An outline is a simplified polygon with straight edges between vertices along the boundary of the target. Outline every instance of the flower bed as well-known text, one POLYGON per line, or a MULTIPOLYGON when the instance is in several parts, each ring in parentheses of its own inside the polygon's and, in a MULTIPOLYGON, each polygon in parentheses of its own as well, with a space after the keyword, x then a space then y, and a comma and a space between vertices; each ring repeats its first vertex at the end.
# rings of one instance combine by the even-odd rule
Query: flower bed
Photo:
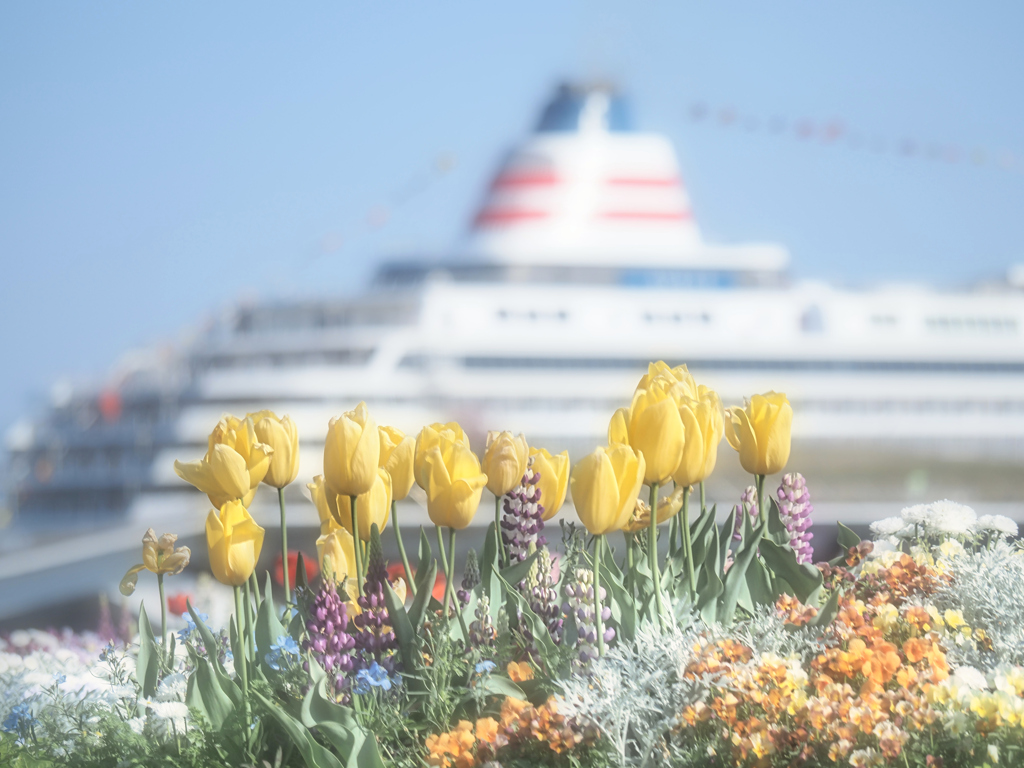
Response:
POLYGON ((294 424, 269 412, 221 419, 201 461, 175 464, 179 474, 211 498, 207 536, 212 574, 235 590, 234 614, 226 627, 211 627, 200 606, 187 605, 184 630, 168 632, 163 580, 187 568, 191 553, 170 534, 143 537, 142 562, 125 574, 123 592, 155 575, 161 596, 159 624, 142 609, 134 642, 101 644, 99 636, 22 632, 0 640, 0 764, 26 766, 423 766, 992 766, 1024 763, 1024 603, 1016 594, 1024 580, 1024 559, 1014 522, 942 500, 873 524, 871 542, 840 525, 838 557, 813 564, 810 494, 802 476, 791 473, 768 485, 788 462, 792 410, 784 396, 772 392, 729 410, 684 370, 658 363, 640 381, 630 405, 613 414, 608 443, 569 468, 569 456, 532 448, 521 435, 490 433, 481 462, 457 423, 426 426, 416 439, 375 423, 364 405, 330 422, 323 473, 308 485, 321 519, 317 579, 287 547, 286 509, 281 498, 284 589, 274 596, 268 573, 257 573, 264 535, 246 508, 261 481, 280 490, 297 479, 297 436, 294 424), (704 501, 722 435, 727 436, 753 483, 724 521, 704 501), (424 489, 434 532, 421 531, 415 553, 404 550, 395 505, 417 483, 424 489), (483 548, 456 564, 456 534, 476 516, 485 486, 497 499, 483 548), (388 568, 380 537, 396 534, 402 561, 388 568), (579 521, 550 525, 570 490, 579 521))

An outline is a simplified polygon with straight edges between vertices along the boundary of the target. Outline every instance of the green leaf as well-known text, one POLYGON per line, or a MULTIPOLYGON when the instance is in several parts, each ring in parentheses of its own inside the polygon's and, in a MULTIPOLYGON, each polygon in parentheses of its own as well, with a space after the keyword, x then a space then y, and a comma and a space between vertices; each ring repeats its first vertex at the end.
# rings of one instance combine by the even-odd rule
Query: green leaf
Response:
POLYGON ((734 506, 721 530, 719 536, 719 563, 724 567, 732 540, 733 533, 736 526, 737 513, 737 508, 734 506))
MULTIPOLYGON (((257 660, 261 665, 265 665, 265 656, 271 653, 271 645, 276 643, 278 637, 287 634, 284 627, 277 616, 276 610, 272 600, 268 598, 262 602, 257 614, 255 630, 256 642, 259 652, 257 660)), ((269 573, 267 576, 268 588, 270 579, 269 573)))
MULTIPOLYGON (((478 678, 477 683, 479 689, 490 695, 505 697, 510 697, 522 700, 526 700, 526 695, 522 689, 509 679, 501 675, 493 674, 489 674, 478 678)), ((462 701, 472 699, 474 695, 473 691, 467 691, 462 701)))
POLYGON ((308 729, 300 722, 287 713, 283 708, 270 701, 256 691, 252 691, 253 698, 258 701, 283 730, 299 752, 308 768, 347 768, 333 754, 314 739, 308 729))
POLYGON ((423 625, 432 597, 432 590, 436 578, 437 562, 431 558, 427 567, 418 572, 417 594, 412 603, 408 612, 408 618, 414 630, 418 632, 423 625))
POLYGON ((635 637, 637 620, 635 600, 625 590, 620 578, 616 578, 614 573, 606 567, 604 558, 602 558, 601 569, 601 586, 606 589, 617 635, 623 640, 632 641, 635 637))
POLYGON ((724 590, 723 583, 720 576, 721 568, 718 558, 719 552, 718 529, 716 525, 711 530, 711 538, 708 549, 709 555, 704 561, 697 587, 697 597, 696 606, 705 622, 713 623, 717 618, 718 599, 724 590))
POLYGON ((768 515, 769 521, 768 536, 766 540, 770 540, 779 545, 788 544, 791 539, 790 534, 781 518, 780 508, 776 500, 773 496, 769 501, 769 508, 768 515))
MULTIPOLYGON (((718 619, 726 624, 731 624, 742 591, 749 592, 746 582, 746 573, 748 568, 756 555, 757 549, 767 529, 768 521, 766 516, 756 528, 746 535, 732 565, 726 574, 718 619)), ((750 525, 748 520, 745 525, 745 535, 750 531, 750 525)))
MULTIPOLYGON (((399 653, 405 670, 416 672, 422 669, 423 661, 419 650, 420 646, 416 631, 411 623, 402 603, 389 584, 383 583, 385 603, 388 609, 390 619, 399 647, 399 653)), ((415 689, 416 685, 410 682, 410 689, 415 689)))
MULTIPOLYGON (((769 573, 764 564, 759 558, 755 557, 747 570, 747 586, 753 605, 772 605, 775 601, 769 573)), ((771 542, 766 538, 762 543, 762 549, 765 542, 771 542)))
MULTIPOLYGON (((554 659, 558 654, 545 622, 535 614, 527 600, 519 593, 517 589, 504 578, 503 574, 499 574, 509 600, 519 612, 523 620, 527 623, 543 659, 554 659)), ((511 570, 506 568, 506 573, 511 570)))
POLYGON ((309 590, 308 577, 304 557, 301 551, 297 555, 297 561, 295 578, 295 582, 292 589, 296 589, 300 587, 306 590, 309 590))
MULTIPOLYGON (((211 664, 219 680, 221 688, 231 699, 236 706, 241 702, 241 690, 227 674, 220 662, 221 645, 219 640, 214 636, 209 628, 200 618, 188 600, 185 605, 197 628, 207 653, 207 657, 211 664)), ((232 652, 234 653, 234 640, 232 640, 232 652)))
POLYGON ((139 625, 140 641, 136 671, 136 677, 145 697, 152 697, 156 691, 158 672, 160 664, 160 650, 156 643, 153 631, 144 607, 144 603, 140 604, 139 625))
POLYGON ((384 768, 376 740, 372 732, 362 727, 358 722, 352 710, 333 701, 327 692, 328 682, 324 674, 310 689, 303 701, 301 710, 302 722, 307 728, 316 727, 340 754, 349 768, 384 768))
POLYGON ((818 614, 813 620, 808 623, 811 626, 822 628, 829 626, 835 618, 838 612, 838 605, 840 594, 840 589, 835 589, 826 604, 819 610, 818 614))
POLYGON ((807 603, 809 596, 822 585, 823 578, 821 572, 812 565, 798 562, 796 553, 789 544, 780 546, 770 539, 766 538, 761 544, 760 550, 765 562, 774 573, 792 587, 794 593, 802 602, 807 603))
MULTIPOLYGON (((419 561, 417 567, 417 576, 427 570, 429 563, 433 562, 432 549, 428 538, 422 526, 420 526, 420 538, 418 550, 418 555, 419 561)), ((417 589, 419 589, 420 578, 417 578, 417 589)))
POLYGON ((492 621, 497 622, 498 614, 504 601, 503 589, 494 568, 500 568, 499 555, 494 532, 495 526, 493 522, 489 524, 483 552, 483 559, 480 564, 481 572, 481 582, 482 592, 488 597, 492 621))
POLYGON ((834 558, 828 561, 830 565, 834 566, 839 565, 844 565, 850 548, 858 546, 861 541, 860 537, 853 531, 842 523, 837 523, 837 545, 840 550, 839 554, 834 558))
POLYGON ((195 661, 196 667, 189 681, 189 694, 187 698, 187 703, 203 712, 215 731, 220 731, 224 723, 234 711, 235 705, 221 685, 220 681, 208 659, 196 656, 195 661))
POLYGON ((711 529, 715 527, 716 507, 712 507, 711 511, 702 515, 691 527, 691 547, 693 554, 695 572, 699 572, 707 555, 711 529))
POLYGON ((501 580, 510 584, 516 585, 527 577, 532 566, 539 555, 539 552, 534 552, 524 560, 499 571, 499 576, 501 580))

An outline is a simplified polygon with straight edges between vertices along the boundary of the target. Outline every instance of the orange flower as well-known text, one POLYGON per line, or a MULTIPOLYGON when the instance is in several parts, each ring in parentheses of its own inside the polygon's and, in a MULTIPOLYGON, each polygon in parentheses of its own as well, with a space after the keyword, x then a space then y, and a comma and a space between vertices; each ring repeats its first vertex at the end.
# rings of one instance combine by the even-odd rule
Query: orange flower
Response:
POLYGON ((925 657, 930 648, 931 643, 919 638, 909 638, 903 645, 903 650, 908 660, 911 664, 915 664, 925 657))
POLYGON ((476 723, 476 739, 487 744, 494 744, 497 738, 498 726, 498 722, 490 717, 478 719, 476 723))
POLYGON ((507 672, 510 679, 515 682, 529 681, 534 679, 534 675, 532 667, 526 662, 510 662, 507 666, 507 672))

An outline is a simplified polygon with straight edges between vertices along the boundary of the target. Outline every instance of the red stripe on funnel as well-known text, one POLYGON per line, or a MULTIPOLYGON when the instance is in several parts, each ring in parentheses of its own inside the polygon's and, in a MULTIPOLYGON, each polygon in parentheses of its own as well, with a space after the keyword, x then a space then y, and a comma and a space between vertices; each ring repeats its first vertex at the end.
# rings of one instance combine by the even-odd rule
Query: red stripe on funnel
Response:
POLYGON ((475 225, 481 226, 505 224, 545 219, 550 215, 547 211, 526 209, 490 209, 481 211, 475 218, 475 225))

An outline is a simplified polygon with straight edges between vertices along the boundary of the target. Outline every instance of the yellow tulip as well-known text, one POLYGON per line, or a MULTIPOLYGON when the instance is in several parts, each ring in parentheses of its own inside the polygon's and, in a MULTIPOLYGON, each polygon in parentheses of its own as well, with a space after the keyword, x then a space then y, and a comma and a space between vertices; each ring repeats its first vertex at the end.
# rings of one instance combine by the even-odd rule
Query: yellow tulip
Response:
POLYGON ((190 549, 186 547, 173 547, 178 537, 174 534, 166 533, 157 539, 154 529, 149 528, 142 539, 142 555, 143 563, 133 566, 124 576, 119 586, 121 593, 127 596, 134 592, 139 572, 146 570, 159 575, 178 575, 190 562, 190 549))
MULTIPOLYGON (((674 516, 681 510, 683 503, 683 495, 686 489, 682 487, 678 487, 669 495, 659 500, 656 522, 659 525, 674 516)), ((633 513, 622 530, 629 533, 637 533, 648 530, 650 521, 650 505, 638 497, 633 513)))
POLYGON ((380 436, 380 453, 379 464, 387 471, 391 478, 393 501, 400 501, 407 496, 414 482, 413 463, 415 448, 415 440, 411 437, 405 436, 403 432, 395 427, 385 426, 378 427, 380 436))
POLYGON ((320 568, 325 577, 330 573, 336 583, 343 583, 348 576, 355 574, 355 564, 354 539, 349 531, 340 527, 335 527, 330 531, 323 534, 317 539, 316 544, 320 568), (325 559, 329 557, 329 564, 325 559))
MULTIPOLYGON (((307 484, 311 498, 319 516, 321 527, 321 534, 324 535, 341 526, 341 517, 338 502, 338 495, 329 490, 322 475, 316 475, 312 483, 307 484)), ((349 502, 347 497, 343 500, 347 514, 349 512, 349 502)))
POLYGON ((543 508, 542 519, 546 521, 552 518, 560 509, 564 502, 569 482, 570 465, 568 451, 553 455, 543 448, 530 448, 530 455, 533 471, 539 473, 540 477, 536 484, 541 492, 540 503, 543 508))
POLYGON ((686 365, 682 365, 672 368, 662 361, 649 363, 648 372, 641 379, 636 388, 637 390, 650 388, 652 382, 657 381, 667 384, 678 384, 682 386, 685 393, 691 397, 696 397, 698 393, 698 388, 686 365))
POLYGON ((416 439, 414 462, 414 473, 416 484, 426 491, 429 472, 426 463, 426 456, 430 449, 439 445, 442 437, 449 442, 458 442, 464 444, 466 448, 470 449, 469 440, 461 426, 456 422, 450 422, 446 424, 436 423, 423 427, 416 439))
POLYGON ((206 520, 206 532, 211 570, 218 581, 231 586, 242 586, 254 571, 262 549, 265 531, 253 519, 240 501, 230 501, 221 506, 219 513, 211 509, 206 520))
POLYGON ((694 486, 706 479, 713 472, 717 459, 718 445, 723 437, 724 427, 721 402, 716 392, 700 384, 697 399, 683 398, 680 404, 679 410, 684 429, 684 446, 681 461, 672 476, 677 485, 687 487, 694 486))
POLYGON ((736 406, 729 408, 725 422, 725 434, 731 446, 738 451, 742 467, 748 472, 755 475, 766 475, 778 473, 784 468, 789 458, 791 442, 792 409, 785 394, 772 391, 761 395, 754 395, 743 408, 736 406))
POLYGON ((639 389, 635 392, 629 412, 629 444, 634 450, 643 454, 646 464, 645 483, 664 485, 678 466, 682 457, 684 441, 683 423, 679 412, 678 401, 682 394, 682 388, 663 379, 650 381, 647 389, 639 389))
POLYGON ((239 419, 232 416, 225 416, 220 420, 208 439, 208 451, 202 460, 187 462, 174 461, 175 471, 182 478, 207 495, 214 506, 219 508, 229 501, 241 500, 244 507, 250 504, 257 488, 269 469, 273 448, 258 441, 252 418, 239 419))
POLYGON ((293 482, 297 476, 299 468, 299 440, 296 426, 289 416, 278 418, 274 412, 266 410, 247 415, 252 419, 257 439, 262 443, 269 446, 273 449, 268 470, 262 482, 274 488, 281 489, 293 482))
MULTIPOLYGON (((365 493, 358 496, 356 500, 356 510, 358 518, 359 538, 365 542, 369 542, 371 525, 376 523, 382 533, 390 516, 392 496, 392 489, 391 478, 385 469, 378 467, 378 475, 371 489, 365 493)), ((352 533, 351 507, 348 499, 341 497, 338 500, 340 522, 345 529, 352 533)))
POLYGON ((610 422, 608 430, 608 444, 629 444, 628 428, 630 417, 630 413, 628 408, 620 408, 615 411, 610 422))
POLYGON ((479 460, 469 447, 450 430, 440 432, 438 442, 428 449, 423 459, 426 472, 425 490, 427 495, 427 508, 429 517, 434 524, 460 530, 468 526, 478 508, 482 492, 488 477, 482 472, 479 460))
POLYGON ((621 529, 628 521, 634 509, 645 475, 645 458, 626 445, 617 444, 604 448, 598 448, 575 465, 572 471, 570 481, 573 500, 578 516, 591 534, 598 535, 621 529))
POLYGON ((487 488, 496 496, 503 496, 521 483, 527 467, 529 447, 523 434, 514 437, 510 431, 490 431, 487 435, 486 446, 481 468, 487 476, 487 488))
POLYGON ((380 438, 378 429, 364 402, 360 402, 355 409, 335 418, 330 421, 324 451, 324 477, 329 488, 338 495, 358 496, 370 490, 376 480, 380 454, 380 438))

